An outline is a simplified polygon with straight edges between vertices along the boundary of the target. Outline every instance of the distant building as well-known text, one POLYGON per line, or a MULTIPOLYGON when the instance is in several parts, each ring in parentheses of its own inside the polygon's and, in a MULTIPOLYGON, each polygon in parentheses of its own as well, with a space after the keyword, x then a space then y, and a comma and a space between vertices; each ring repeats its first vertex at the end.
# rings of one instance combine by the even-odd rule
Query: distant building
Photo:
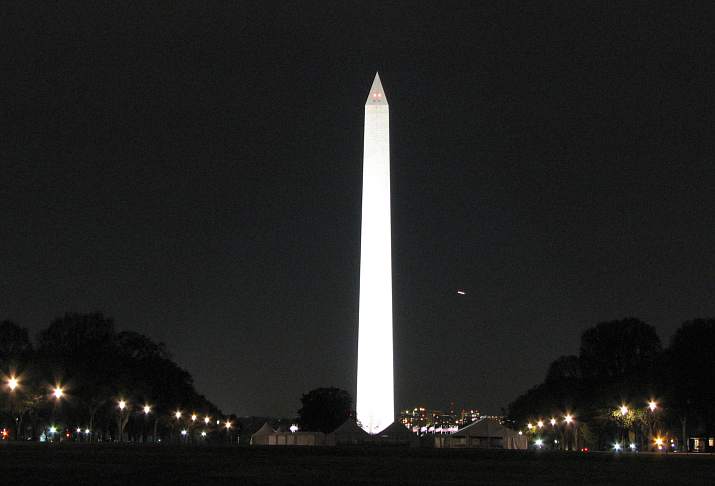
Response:
POLYGON ((446 434, 455 432, 460 428, 476 421, 481 417, 478 409, 463 409, 459 412, 455 411, 454 403, 451 403, 449 411, 437 409, 429 409, 423 406, 418 406, 412 409, 408 409, 402 410, 399 417, 399 421, 414 433, 421 434, 446 434))

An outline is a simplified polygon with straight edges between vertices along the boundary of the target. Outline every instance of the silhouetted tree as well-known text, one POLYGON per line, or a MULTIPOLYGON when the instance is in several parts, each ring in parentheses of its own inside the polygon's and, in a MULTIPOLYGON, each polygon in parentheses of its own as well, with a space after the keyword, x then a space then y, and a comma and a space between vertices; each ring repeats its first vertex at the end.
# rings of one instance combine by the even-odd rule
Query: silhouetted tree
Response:
POLYGON ((682 443, 686 443, 689 429, 711 434, 715 433, 715 352, 715 319, 695 319, 682 324, 673 337, 667 353, 667 393, 666 400, 670 409, 675 411, 680 422, 682 443))
POLYGON ((328 433, 334 430, 343 423, 350 417, 351 413, 352 398, 347 391, 333 387, 328 388, 320 388, 312 390, 302 396, 301 400, 302 406, 298 412, 300 425, 302 429, 312 431, 320 431, 328 433))

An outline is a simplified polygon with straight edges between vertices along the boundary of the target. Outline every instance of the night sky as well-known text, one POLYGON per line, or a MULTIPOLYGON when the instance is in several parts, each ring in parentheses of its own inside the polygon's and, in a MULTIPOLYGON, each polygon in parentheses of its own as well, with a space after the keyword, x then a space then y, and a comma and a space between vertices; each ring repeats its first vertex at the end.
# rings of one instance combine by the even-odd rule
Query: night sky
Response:
POLYGON ((355 392, 356 374, 363 108, 375 71, 379 70, 390 105, 396 406, 473 407, 493 413, 543 378, 550 360, 577 352, 581 332, 601 321, 636 316, 655 326, 665 343, 684 320, 715 315, 715 86, 712 11, 658 2, 626 7, 627 2, 435 3, 433 7, 399 2, 191 3, 5 2, 1 8, 0 265, 0 319, 10 318, 36 332, 67 311, 101 311, 114 318, 118 329, 135 330, 167 343, 176 360, 193 374, 198 389, 225 410, 242 415, 295 415, 301 394, 314 387, 334 385, 355 392))

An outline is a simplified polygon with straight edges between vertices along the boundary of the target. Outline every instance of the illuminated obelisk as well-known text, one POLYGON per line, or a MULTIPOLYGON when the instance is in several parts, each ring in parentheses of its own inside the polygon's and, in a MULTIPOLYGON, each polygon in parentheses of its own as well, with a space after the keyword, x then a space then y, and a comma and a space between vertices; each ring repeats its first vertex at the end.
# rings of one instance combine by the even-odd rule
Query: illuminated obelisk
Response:
POLYGON ((356 408, 357 418, 363 429, 372 434, 378 433, 394 422, 392 311, 391 243, 389 126, 389 108, 379 75, 376 73, 365 107, 360 271, 358 357, 356 408))

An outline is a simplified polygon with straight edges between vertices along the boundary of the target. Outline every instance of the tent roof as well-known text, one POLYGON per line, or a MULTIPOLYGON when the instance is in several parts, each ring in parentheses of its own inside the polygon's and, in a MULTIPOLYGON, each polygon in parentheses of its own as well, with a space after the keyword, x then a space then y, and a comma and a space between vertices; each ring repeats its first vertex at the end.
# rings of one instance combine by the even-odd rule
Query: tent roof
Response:
POLYGON ((517 435, 517 432, 502 425, 498 419, 490 418, 483 418, 463 428, 452 434, 453 437, 464 437, 468 436, 477 437, 505 437, 513 435, 517 435))
POLYGON ((406 427, 400 422, 396 421, 380 432, 374 435, 380 437, 388 437, 394 439, 413 439, 417 437, 406 427))
POLYGON ((351 417, 346 420, 345 422, 332 432, 332 434, 342 435, 343 434, 356 434, 360 435, 369 436, 369 434, 362 429, 362 428, 358 426, 355 419, 351 417))
POLYGON ((268 422, 266 422, 260 429, 253 434, 253 436, 267 435, 272 434, 276 431, 270 426, 268 422))

